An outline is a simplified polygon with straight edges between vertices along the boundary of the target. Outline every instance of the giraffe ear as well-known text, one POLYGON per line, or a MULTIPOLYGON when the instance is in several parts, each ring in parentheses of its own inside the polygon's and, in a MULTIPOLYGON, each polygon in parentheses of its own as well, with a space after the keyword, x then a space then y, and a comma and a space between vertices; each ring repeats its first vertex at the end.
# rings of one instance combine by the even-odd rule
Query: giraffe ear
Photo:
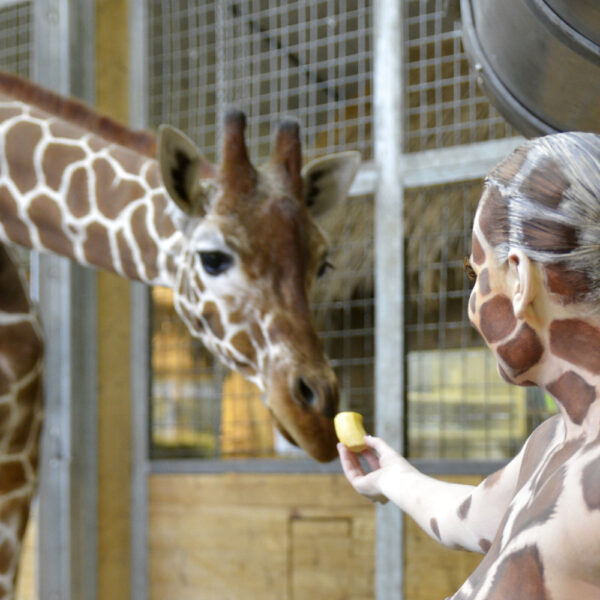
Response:
POLYGON ((167 125, 162 125, 159 129, 159 146, 158 159, 162 180, 168 194, 183 212, 190 216, 201 214, 205 212, 205 205, 207 200, 205 188, 202 184, 202 179, 213 179, 216 175, 216 168, 202 156, 194 143, 178 129, 167 125))
POLYGON ((314 217, 318 217, 325 213, 337 202, 344 199, 347 195, 360 163, 360 154, 354 150, 318 158, 308 163, 302 170, 302 175, 304 186, 304 194, 306 203, 314 217))

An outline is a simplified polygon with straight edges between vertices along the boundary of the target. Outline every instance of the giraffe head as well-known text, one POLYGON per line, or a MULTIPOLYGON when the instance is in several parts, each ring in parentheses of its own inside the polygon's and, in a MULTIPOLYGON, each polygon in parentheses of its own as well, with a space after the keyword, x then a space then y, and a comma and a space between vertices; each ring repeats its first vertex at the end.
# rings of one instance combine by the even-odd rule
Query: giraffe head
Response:
POLYGON ((327 242, 313 219, 347 193, 359 164, 358 153, 348 152, 313 161, 303 168, 298 124, 287 120, 279 128, 269 162, 260 167, 254 167, 249 160, 244 138, 245 115, 231 110, 226 117, 221 163, 217 166, 208 162, 189 139, 171 127, 161 127, 159 143, 159 160, 162 179, 168 194, 179 209, 175 224, 184 232, 181 259, 176 267, 175 307, 193 334, 227 365, 257 384, 266 393, 266 403, 278 428, 287 439, 300 446, 319 461, 331 460, 336 454, 336 440, 332 424, 338 401, 337 382, 317 336, 309 305, 309 292, 314 279, 324 274, 327 267, 327 242))
POLYGON ((498 358, 500 374, 510 382, 522 384, 544 384, 552 374, 543 368, 557 353, 556 334, 560 329, 564 344, 563 323, 571 323, 571 334, 575 335, 574 321, 599 323, 598 302, 600 298, 600 136, 586 133, 565 133, 538 138, 521 146, 493 169, 486 179, 485 188, 475 216, 471 255, 467 271, 477 276, 469 304, 470 319, 498 358))

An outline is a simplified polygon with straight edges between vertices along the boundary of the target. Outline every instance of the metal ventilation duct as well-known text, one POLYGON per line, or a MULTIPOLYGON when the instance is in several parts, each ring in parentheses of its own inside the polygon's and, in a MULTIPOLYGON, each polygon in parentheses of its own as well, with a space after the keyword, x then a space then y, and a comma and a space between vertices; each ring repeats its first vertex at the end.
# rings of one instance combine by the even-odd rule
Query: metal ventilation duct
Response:
POLYGON ((526 136, 534 136, 569 130, 591 131, 600 133, 600 0, 461 0, 464 47, 471 63, 478 73, 478 80, 491 100, 510 123, 526 136))

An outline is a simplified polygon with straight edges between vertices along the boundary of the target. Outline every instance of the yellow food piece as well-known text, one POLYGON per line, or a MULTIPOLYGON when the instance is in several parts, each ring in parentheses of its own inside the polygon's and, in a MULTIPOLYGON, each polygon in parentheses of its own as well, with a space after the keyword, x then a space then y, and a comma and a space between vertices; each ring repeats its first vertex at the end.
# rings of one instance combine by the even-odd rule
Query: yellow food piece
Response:
POLYGON ((338 413, 334 418, 334 426, 338 439, 351 451, 358 453, 368 448, 364 441, 364 437, 366 434, 363 424, 363 418, 361 414, 354 412, 348 411, 338 413))

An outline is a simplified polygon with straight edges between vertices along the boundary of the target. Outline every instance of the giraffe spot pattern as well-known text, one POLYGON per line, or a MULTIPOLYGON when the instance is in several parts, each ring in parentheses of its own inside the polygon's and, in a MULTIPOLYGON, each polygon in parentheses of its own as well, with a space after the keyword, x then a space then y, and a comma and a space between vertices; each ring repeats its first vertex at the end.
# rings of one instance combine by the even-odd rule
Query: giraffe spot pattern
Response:
POLYGON ((119 253, 121 265, 123 272, 127 277, 137 279, 141 276, 137 269, 137 265, 130 247, 127 241, 123 230, 118 230, 116 237, 117 245, 119 253))
POLYGON ((600 457, 597 457, 585 466, 582 472, 582 477, 581 481, 583 498, 589 510, 600 510, 600 457))
POLYGON ((596 398, 595 388, 587 383, 581 376, 574 372, 569 371, 547 386, 548 391, 563 405, 570 419, 576 424, 580 425, 587 415, 589 408, 596 398))
POLYGON ((11 179, 22 194, 33 189, 38 183, 38 179, 33 162, 35 148, 39 143, 42 138, 42 132, 40 126, 29 122, 20 122, 9 129, 6 135, 4 151, 11 179))
POLYGON ((168 202, 164 195, 157 194, 153 196, 154 210, 154 226, 158 234, 162 238, 170 238, 176 231, 175 227, 171 219, 165 218, 168 202))
POLYGON ((89 183, 87 170, 83 167, 79 167, 73 173, 68 188, 66 199, 67 206, 72 215, 76 218, 83 218, 90 212, 91 208, 89 200, 89 183))
POLYGON ((600 373, 600 330, 592 325, 578 319, 556 320, 550 324, 549 332, 550 346, 551 350, 557 357, 562 358, 575 365, 584 368, 594 374, 600 373))
POLYGON ((82 161, 86 156, 86 152, 79 147, 73 146, 67 146, 57 143, 50 143, 45 149, 42 160, 42 168, 46 183, 53 191, 58 191, 62 182, 64 174, 66 168, 77 162, 82 161))
POLYGON ((113 263, 111 252, 109 236, 106 228, 99 223, 92 222, 86 229, 86 238, 83 244, 83 250, 86 261, 91 264, 109 269, 113 263))
POLYGON ((18 381, 31 372, 41 358, 43 350, 43 344, 38 334, 32 324, 28 320, 20 323, 8 324, 3 326, 2 336, 0 336, 0 355, 5 357, 3 364, 6 374, 12 381, 18 381))
POLYGON ((516 326, 516 320, 510 299, 504 295, 498 295, 483 304, 480 309, 480 327, 482 334, 488 343, 494 343, 506 337, 513 331, 516 326))
POLYGON ((2 186, 0 189, 0 211, 3 216, 3 220, 2 224, 8 238, 13 242, 20 245, 31 246, 31 240, 29 232, 26 225, 21 220, 18 213, 18 206, 6 187, 2 186))
POLYGON ((257 323, 253 321, 251 325, 251 331, 252 337, 257 345, 258 348, 261 349, 265 347, 266 343, 260 327, 257 323))
POLYGON ((15 553, 13 544, 10 540, 6 539, 0 543, 0 574, 5 574, 11 572, 14 568, 14 562, 17 557, 15 553))
POLYGON ((515 376, 521 375, 538 363, 542 357, 544 351, 540 340, 537 334, 527 323, 523 323, 514 338, 497 348, 497 353, 507 366, 511 368, 515 376))
POLYGON ((146 221, 148 210, 145 205, 140 205, 133 213, 131 219, 131 228, 133 236, 140 251, 144 265, 147 277, 150 281, 154 279, 158 276, 157 262, 158 254, 158 247, 154 239, 149 234, 146 221))
POLYGON ((49 130, 52 136, 56 138, 61 138, 73 140, 80 140, 84 132, 81 128, 61 119, 56 119, 51 122, 49 126, 49 130))
POLYGON ((27 482, 27 476, 23 465, 20 460, 7 460, 0 463, 0 494, 5 495, 24 487, 27 482))
POLYGON ((8 453, 10 454, 22 452, 34 437, 37 431, 37 416, 41 407, 42 401, 42 391, 40 378, 36 377, 26 388, 20 390, 18 398, 18 418, 11 428, 11 437, 8 443, 8 453))
POLYGON ((214 302, 210 301, 205 304, 202 314, 202 316, 206 322, 209 328, 216 337, 221 340, 225 337, 225 332, 217 305, 214 302))
POLYGON ((39 240, 43 247, 49 251, 63 256, 70 257, 74 255, 72 243, 64 234, 62 224, 62 211, 58 204, 52 199, 45 195, 39 195, 31 201, 28 211, 28 215, 38 231, 39 240))
POLYGON ((144 188, 137 182, 118 178, 113 168, 108 160, 104 158, 96 158, 93 163, 93 167, 96 179, 96 196, 98 208, 103 215, 111 220, 115 220, 128 204, 145 196, 144 188))
POLYGON ((0 244, 0 290, 2 290, 2 294, 0 294, 0 312, 13 314, 20 313, 28 313, 30 309, 29 299, 20 277, 16 266, 4 247, 0 244))
POLYGON ((256 352, 253 344, 247 332, 243 331, 239 331, 231 338, 230 343, 233 348, 248 360, 252 364, 256 364, 256 352))

